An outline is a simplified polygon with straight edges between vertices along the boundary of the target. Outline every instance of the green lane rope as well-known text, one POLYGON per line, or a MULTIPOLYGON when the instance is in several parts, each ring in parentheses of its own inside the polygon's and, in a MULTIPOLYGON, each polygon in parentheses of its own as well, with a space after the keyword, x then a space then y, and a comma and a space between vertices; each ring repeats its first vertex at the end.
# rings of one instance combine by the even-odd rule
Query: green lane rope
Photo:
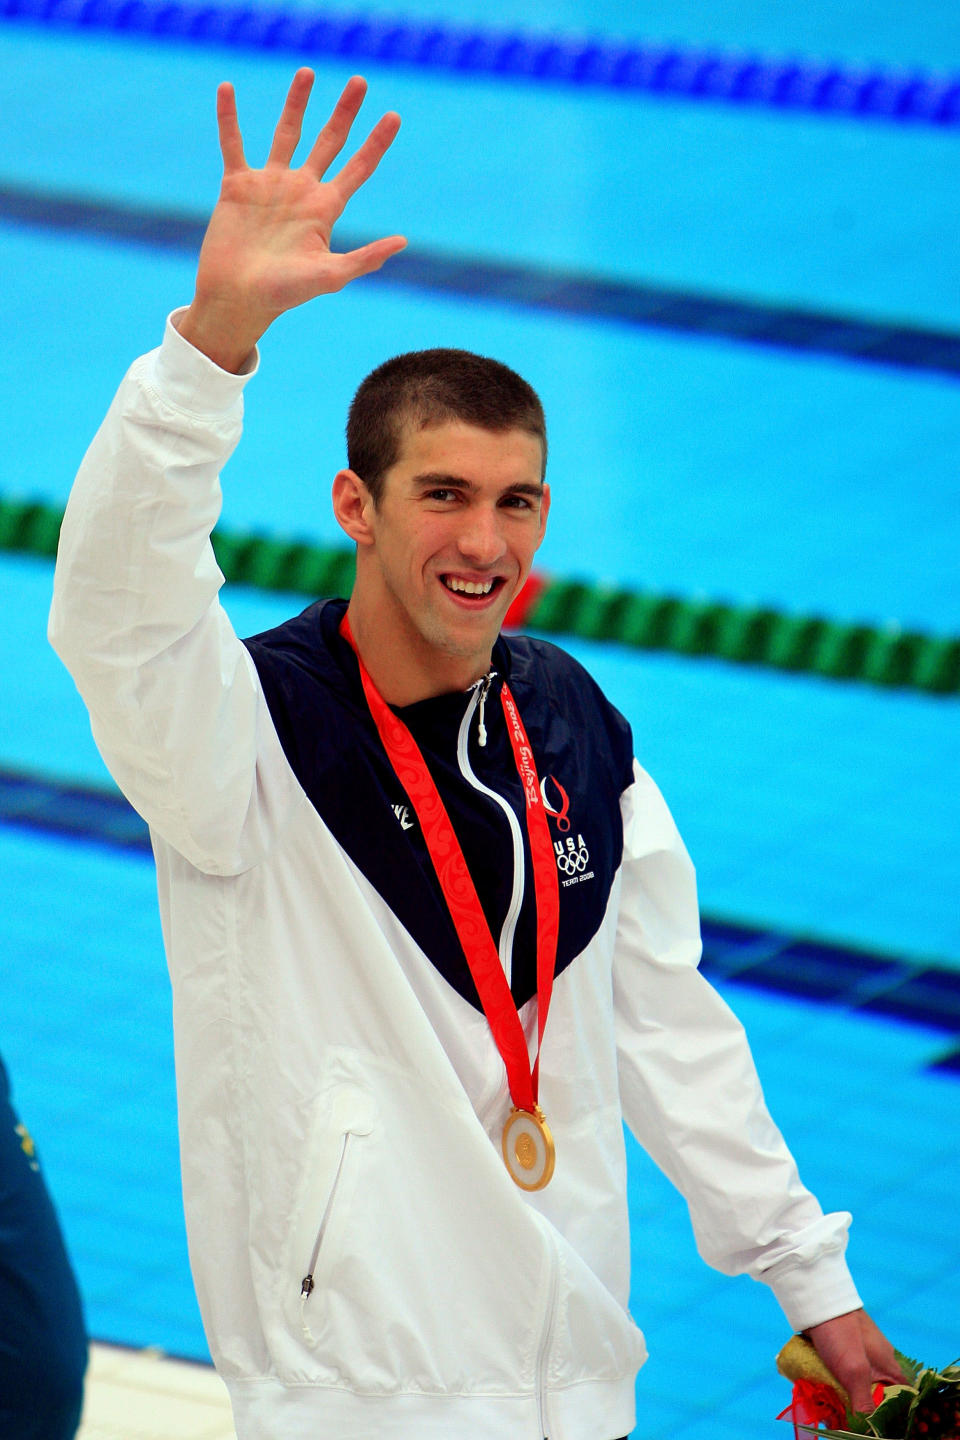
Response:
MULTIPOLYGON (((526 605, 515 606, 516 622, 538 631, 618 643, 630 648, 665 651, 692 657, 711 657, 730 662, 948 696, 960 695, 960 636, 934 635, 891 625, 880 627, 780 612, 769 607, 743 606, 534 576, 526 605)), ((255 534, 237 534, 217 529, 212 537, 215 555, 226 580, 266 590, 308 595, 349 595, 353 580, 355 559, 350 549, 319 547, 308 542, 255 534)), ((0 551, 54 557, 63 511, 43 503, 0 498, 0 551)))
POLYGON ((549 580, 524 619, 531 629, 622 643, 634 648, 716 658, 731 662, 947 695, 960 694, 960 637, 940 636, 904 630, 894 625, 879 627, 783 613, 767 607, 735 606, 711 601, 593 586, 583 582, 549 580))
POLYGON ((301 594, 313 597, 335 595, 348 596, 352 588, 355 568, 353 551, 345 548, 322 548, 308 543, 255 534, 241 536, 216 529, 211 538, 217 562, 227 581, 266 590, 301 594))

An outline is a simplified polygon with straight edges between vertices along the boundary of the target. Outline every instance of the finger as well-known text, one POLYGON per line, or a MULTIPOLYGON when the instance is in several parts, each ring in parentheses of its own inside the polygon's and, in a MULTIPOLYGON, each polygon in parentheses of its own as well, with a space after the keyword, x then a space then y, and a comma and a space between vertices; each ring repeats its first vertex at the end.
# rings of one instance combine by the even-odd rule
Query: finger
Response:
POLYGON ((895 1356, 892 1352, 888 1355, 883 1353, 879 1354, 868 1351, 868 1358, 870 1362, 873 1379, 886 1385, 891 1384, 901 1384, 906 1382, 907 1378, 895 1356))
POLYGON ((340 197, 343 206, 349 199, 375 171, 381 160, 394 141, 401 125, 400 116, 394 112, 389 112, 382 117, 361 147, 340 170, 332 182, 340 197))
POLYGON ((872 1319, 864 1313, 861 1317, 861 1330, 864 1336, 868 1359, 873 1369, 874 1378, 884 1383, 904 1383, 906 1378, 893 1346, 872 1319))
POLYGON ((874 1382, 869 1367, 862 1367, 858 1365, 843 1375, 838 1376, 848 1392, 852 1410, 868 1413, 875 1409, 872 1395, 874 1382))
POLYGON ((296 72, 290 86, 274 135, 267 162, 289 166, 302 134, 303 118, 314 81, 314 72, 304 66, 296 72))
POLYGON ((367 85, 363 77, 353 76, 347 83, 330 117, 318 135, 303 167, 320 178, 343 148, 366 94, 367 85))
POLYGON ((337 288, 341 288, 353 280, 380 269, 385 262, 404 248, 407 243, 405 237, 397 235, 378 240, 348 252, 329 256, 336 266, 337 288))
POLYGON ((218 86, 217 95, 217 117, 221 152, 223 159, 225 172, 246 168, 241 131, 239 127, 234 88, 228 81, 218 86))

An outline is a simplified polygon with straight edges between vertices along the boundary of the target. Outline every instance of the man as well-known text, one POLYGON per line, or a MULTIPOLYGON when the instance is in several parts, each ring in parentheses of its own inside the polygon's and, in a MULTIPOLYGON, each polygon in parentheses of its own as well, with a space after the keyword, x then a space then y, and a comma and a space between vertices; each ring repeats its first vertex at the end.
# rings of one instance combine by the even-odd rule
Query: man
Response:
POLYGON ((328 602, 241 646, 221 609, 209 534, 219 512, 218 473, 239 438, 242 388, 255 370, 257 341, 278 314, 379 267, 405 243, 395 235, 343 256, 329 251, 332 225, 394 139, 399 118, 388 114, 332 182, 321 179, 345 143, 365 86, 352 79, 302 167, 291 168, 313 75, 295 76, 263 171, 247 168, 230 86, 217 96, 224 184, 203 245, 193 303, 171 319, 161 349, 134 365, 84 463, 64 521, 50 638, 74 674, 115 778, 152 825, 174 1006, 184 1188, 193 1271, 211 1351, 231 1393, 239 1440, 311 1436, 611 1440, 632 1428, 634 1379, 646 1349, 628 1314, 628 1227, 621 1115, 688 1198, 701 1252, 718 1268, 762 1278, 864 1409, 872 1380, 898 1377, 892 1350, 863 1312, 843 1260, 848 1215, 823 1217, 766 1112, 739 1025, 696 970, 699 947, 693 872, 661 797, 632 759, 629 729, 577 664, 550 645, 498 636, 507 607, 526 579, 548 517, 544 423, 537 396, 505 366, 452 350, 400 357, 367 377, 350 412, 347 467, 334 479, 333 509, 358 551, 351 602, 328 602))

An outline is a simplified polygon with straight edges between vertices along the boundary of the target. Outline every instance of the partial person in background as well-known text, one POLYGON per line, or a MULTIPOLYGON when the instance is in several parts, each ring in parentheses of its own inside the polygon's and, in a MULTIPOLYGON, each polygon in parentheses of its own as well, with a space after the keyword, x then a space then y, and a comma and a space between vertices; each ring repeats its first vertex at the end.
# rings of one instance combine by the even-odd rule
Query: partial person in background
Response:
MULTIPOLYGON (((296 74, 262 171, 247 166, 231 86, 217 96, 224 181, 201 251, 194 302, 170 318, 161 348, 134 364, 80 470, 63 525, 49 634, 87 702, 97 743, 120 786, 151 825, 173 995, 184 1192, 193 1272, 211 1352, 232 1396, 238 1440, 616 1440, 634 1425, 634 1379, 647 1351, 628 1310, 630 1260, 623 1119, 687 1198, 701 1254, 718 1269, 763 1280, 863 1409, 873 1381, 900 1378, 892 1348, 864 1312, 844 1260, 848 1214, 823 1215, 768 1114, 741 1026, 698 971, 700 944, 694 873, 661 795, 634 760, 630 728, 583 669, 554 645, 499 633, 508 607, 524 585, 547 523, 546 428, 537 394, 506 365, 458 350, 428 350, 389 359, 360 385, 347 420, 347 464, 333 480, 333 512, 357 550, 355 588, 242 645, 222 609, 210 533, 221 511, 220 472, 240 437, 243 389, 258 367, 257 341, 280 314, 382 266, 405 242, 394 235, 342 256, 330 252, 332 226, 393 141, 400 119, 388 114, 336 176, 323 179, 346 142, 366 87, 353 78, 300 168, 292 168, 313 75, 296 74)), ((340 363, 334 327, 324 341, 330 368, 340 363)))
POLYGON ((79 1292, 31 1135, 13 1108, 7 1071, 0 1059, 0 1440, 72 1440, 80 1423, 87 1358, 87 1341, 79 1292))

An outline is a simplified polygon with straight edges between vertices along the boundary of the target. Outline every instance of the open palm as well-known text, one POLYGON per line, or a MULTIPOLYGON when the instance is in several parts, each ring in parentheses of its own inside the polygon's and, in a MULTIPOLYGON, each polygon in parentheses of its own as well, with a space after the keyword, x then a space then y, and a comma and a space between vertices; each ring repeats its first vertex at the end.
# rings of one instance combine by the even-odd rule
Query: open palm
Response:
POLYGON ((217 97, 217 114, 224 171, 220 197, 212 215, 201 250, 194 302, 180 323, 181 333, 225 368, 237 369, 276 316, 317 296, 339 290, 352 280, 376 269, 406 244, 402 236, 390 236, 341 255, 331 251, 331 232, 351 197, 370 176, 397 134, 400 117, 389 112, 377 124, 362 145, 329 181, 323 178, 346 143, 367 89, 361 77, 351 78, 302 165, 294 169, 291 162, 302 135, 304 113, 314 80, 311 70, 300 69, 292 81, 264 168, 252 170, 246 162, 232 85, 220 85, 217 97))

